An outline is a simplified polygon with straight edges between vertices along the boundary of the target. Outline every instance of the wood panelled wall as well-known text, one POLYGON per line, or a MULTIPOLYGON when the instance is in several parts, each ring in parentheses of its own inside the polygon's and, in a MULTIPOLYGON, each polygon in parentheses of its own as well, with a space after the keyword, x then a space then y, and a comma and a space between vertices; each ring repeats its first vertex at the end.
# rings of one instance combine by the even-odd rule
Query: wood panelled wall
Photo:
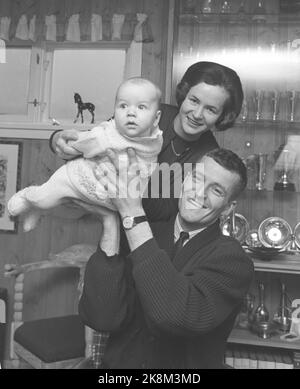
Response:
MULTIPOLYGON (((0 232, 0 286, 8 288, 9 295, 8 316, 10 321, 12 311, 11 307, 13 292, 11 280, 3 278, 5 263, 27 263, 46 259, 50 252, 56 253, 71 245, 81 243, 97 244, 101 230, 99 222, 94 218, 81 212, 68 209, 65 207, 61 207, 44 216, 36 229, 28 233, 24 233, 20 224, 17 234, 8 234, 0 232)), ((157 83, 164 93, 165 79, 167 27, 168 13, 168 1, 152 0, 144 0, 145 13, 149 15, 154 41, 143 45, 142 70, 142 75, 157 83)), ((30 304, 29 311, 24 318, 29 319, 46 316, 67 314, 76 311, 77 308, 72 300, 73 294, 68 286, 74 277, 74 273, 65 277, 64 284, 53 290, 53 275, 46 278, 32 279, 30 287, 31 298, 27 300, 30 304), (54 300, 49 301, 48 290, 53 296, 54 300)), ((37 140, 19 139, 23 144, 23 149, 20 175, 22 188, 31 184, 42 184, 62 162, 50 151, 47 140, 37 140)), ((9 353, 6 349, 6 360, 9 353)), ((6 337, 9 339, 9 330, 6 337)))

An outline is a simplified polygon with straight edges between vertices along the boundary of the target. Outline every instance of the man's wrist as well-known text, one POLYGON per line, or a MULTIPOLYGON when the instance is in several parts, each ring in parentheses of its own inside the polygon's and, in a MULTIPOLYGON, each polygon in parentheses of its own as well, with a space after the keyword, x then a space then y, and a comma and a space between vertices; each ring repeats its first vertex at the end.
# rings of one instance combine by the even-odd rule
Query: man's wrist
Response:
POLYGON ((131 209, 127 209, 119 210, 119 212, 121 219, 122 219, 127 216, 137 217, 138 216, 143 216, 145 215, 145 211, 144 211, 143 207, 136 207, 138 208, 131 209))

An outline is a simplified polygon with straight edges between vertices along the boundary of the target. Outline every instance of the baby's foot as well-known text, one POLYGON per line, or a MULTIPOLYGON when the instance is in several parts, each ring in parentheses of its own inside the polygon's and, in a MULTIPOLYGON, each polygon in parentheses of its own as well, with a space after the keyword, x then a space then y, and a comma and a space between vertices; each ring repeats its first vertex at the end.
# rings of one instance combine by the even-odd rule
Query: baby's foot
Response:
POLYGON ((27 213, 24 218, 23 225, 23 230, 26 232, 28 232, 35 228, 39 221, 40 217, 40 211, 36 210, 34 210, 27 213))
POLYGON ((7 208, 10 215, 12 216, 16 216, 28 210, 31 206, 26 197, 26 194, 27 188, 24 188, 24 189, 18 192, 11 197, 7 204, 7 208))

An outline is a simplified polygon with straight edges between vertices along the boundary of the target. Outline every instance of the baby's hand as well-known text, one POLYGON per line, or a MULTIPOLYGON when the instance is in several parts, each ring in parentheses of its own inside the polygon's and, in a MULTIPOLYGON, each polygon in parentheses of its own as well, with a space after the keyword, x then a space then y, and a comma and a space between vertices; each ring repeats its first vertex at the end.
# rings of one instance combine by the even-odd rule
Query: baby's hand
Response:
POLYGON ((67 129, 69 130, 64 130, 55 134, 52 143, 53 148, 59 157, 66 160, 70 160, 79 155, 81 155, 81 153, 75 149, 72 145, 72 142, 77 140, 78 138, 78 131, 74 129, 67 129))

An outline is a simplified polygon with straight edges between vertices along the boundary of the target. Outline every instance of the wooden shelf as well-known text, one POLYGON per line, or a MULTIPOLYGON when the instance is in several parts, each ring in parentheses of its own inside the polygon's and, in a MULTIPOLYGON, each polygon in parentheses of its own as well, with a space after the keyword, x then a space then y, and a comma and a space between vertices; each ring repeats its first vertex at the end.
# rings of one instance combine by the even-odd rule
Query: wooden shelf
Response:
POLYGON ((241 14, 230 12, 232 13, 181 13, 179 16, 179 22, 183 24, 192 24, 196 23, 207 24, 228 24, 232 25, 237 24, 243 24, 249 26, 265 25, 269 25, 289 24, 293 23, 297 25, 299 24, 298 14, 291 15, 285 14, 271 13, 261 14, 247 13, 241 14), (265 18, 265 20, 261 20, 261 16, 265 18))
POLYGON ((285 341, 280 339, 280 335, 276 335, 270 338, 266 339, 261 338, 256 335, 245 329, 240 329, 234 328, 229 337, 227 341, 229 343, 249 345, 258 346, 263 346, 277 348, 281 348, 293 350, 300 350, 300 342, 299 340, 291 342, 285 341))
POLYGON ((296 274, 300 274, 300 254, 290 255, 292 254, 279 254, 277 258, 272 260, 260 260, 256 258, 252 258, 254 265, 256 271, 268 272, 281 273, 296 274))
POLYGON ((239 117, 235 124, 235 127, 244 126, 249 126, 250 128, 254 127, 263 128, 268 128, 272 127, 272 129, 277 129, 281 131, 282 131, 283 127, 284 129, 297 130, 299 131, 300 123, 299 121, 291 121, 279 119, 278 120, 260 119, 259 120, 251 119, 242 120, 239 117))

